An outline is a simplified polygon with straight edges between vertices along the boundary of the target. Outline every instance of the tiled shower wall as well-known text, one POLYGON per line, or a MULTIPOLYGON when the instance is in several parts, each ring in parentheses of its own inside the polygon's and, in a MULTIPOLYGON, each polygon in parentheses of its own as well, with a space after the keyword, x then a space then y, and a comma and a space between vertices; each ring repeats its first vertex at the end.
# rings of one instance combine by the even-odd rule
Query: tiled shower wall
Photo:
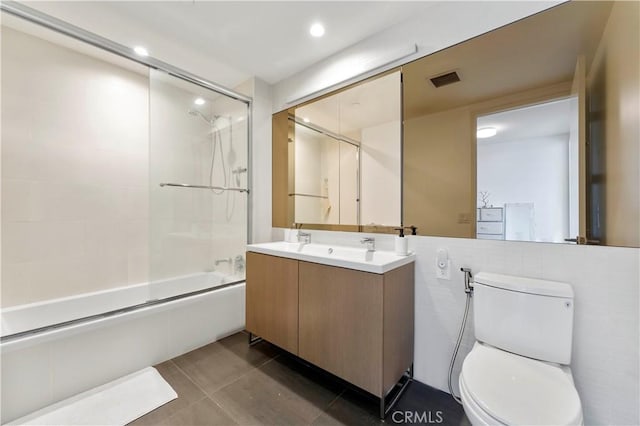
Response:
POLYGON ((213 192, 205 189, 160 187, 161 182, 209 185, 212 151, 216 145, 212 182, 213 186, 247 187, 247 111, 244 103, 189 86, 187 91, 175 78, 154 70, 151 74, 151 103, 150 192, 152 216, 151 223, 150 281, 213 270, 226 274, 234 272, 230 262, 216 264, 216 260, 228 260, 244 253, 246 243, 247 209, 246 194, 235 192, 213 192), (210 124, 200 116, 187 113, 194 108, 193 100, 199 96, 207 99, 206 104, 198 108, 208 120, 219 115, 215 121, 216 133, 210 124), (227 176, 226 182, 223 173, 223 160, 227 176))
POLYGON ((200 109, 205 117, 222 116, 215 124, 221 129, 214 174, 214 185, 224 186, 221 161, 224 156, 229 186, 247 188, 247 105, 153 70, 151 76, 147 68, 83 45, 79 47, 64 40, 57 44, 3 26, 2 41, 2 307, 7 307, 214 270, 226 275, 235 272, 229 261, 216 265, 215 261, 233 259, 244 254, 247 230, 247 195, 235 192, 216 194, 200 189, 159 187, 160 182, 208 185, 213 136, 210 124, 188 112, 197 96, 208 99, 200 109))
POLYGON ((143 69, 138 73, 14 30, 3 27, 2 34, 2 287, 2 306, 6 307, 147 281, 148 270, 148 78, 143 69))

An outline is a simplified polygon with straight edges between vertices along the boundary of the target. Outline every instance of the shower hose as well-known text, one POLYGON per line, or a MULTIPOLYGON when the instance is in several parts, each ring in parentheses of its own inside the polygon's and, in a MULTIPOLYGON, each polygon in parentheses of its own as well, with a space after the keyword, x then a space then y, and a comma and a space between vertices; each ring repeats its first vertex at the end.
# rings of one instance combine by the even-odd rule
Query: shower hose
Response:
POLYGON ((462 322, 453 354, 450 363, 448 374, 448 388, 450 393, 454 400, 460 404, 462 404, 461 398, 455 395, 453 390, 452 381, 453 369, 465 330, 469 310, 472 294, 472 289, 469 285, 469 281, 471 277, 471 272, 463 269, 465 276, 465 283, 466 303, 462 322))

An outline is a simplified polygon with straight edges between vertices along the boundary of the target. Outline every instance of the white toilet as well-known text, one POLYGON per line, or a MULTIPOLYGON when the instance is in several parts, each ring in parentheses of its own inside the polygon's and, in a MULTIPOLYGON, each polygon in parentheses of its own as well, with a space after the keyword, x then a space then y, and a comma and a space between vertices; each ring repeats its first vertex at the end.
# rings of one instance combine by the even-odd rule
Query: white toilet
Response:
POLYGON ((573 291, 570 284, 479 272, 474 279, 474 324, 476 343, 464 361, 459 379, 461 398, 465 412, 473 425, 581 425, 583 421, 580 399, 574 384, 570 368, 573 324, 573 291))

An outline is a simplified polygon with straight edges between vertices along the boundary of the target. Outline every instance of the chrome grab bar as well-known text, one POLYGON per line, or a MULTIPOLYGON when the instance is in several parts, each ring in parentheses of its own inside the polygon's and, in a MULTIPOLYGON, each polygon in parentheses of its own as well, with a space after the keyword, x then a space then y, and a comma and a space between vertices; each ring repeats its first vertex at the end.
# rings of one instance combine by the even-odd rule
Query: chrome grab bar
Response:
POLYGON ((202 185, 181 184, 179 183, 160 183, 159 186, 162 187, 168 186, 173 187, 195 188, 198 189, 208 189, 228 191, 233 191, 244 192, 249 193, 249 189, 229 187, 206 186, 202 185))

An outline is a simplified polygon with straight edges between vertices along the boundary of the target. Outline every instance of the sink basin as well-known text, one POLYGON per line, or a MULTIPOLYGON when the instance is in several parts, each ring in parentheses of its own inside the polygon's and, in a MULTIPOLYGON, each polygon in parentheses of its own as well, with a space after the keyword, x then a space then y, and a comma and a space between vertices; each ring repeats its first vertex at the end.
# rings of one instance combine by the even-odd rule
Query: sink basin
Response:
POLYGON ((397 255, 393 252, 377 250, 371 253, 364 248, 358 248, 332 245, 309 243, 295 243, 280 241, 276 242, 247 245, 247 251, 289 258, 368 272, 381 274, 414 261, 416 256, 412 254, 406 256, 397 255))

